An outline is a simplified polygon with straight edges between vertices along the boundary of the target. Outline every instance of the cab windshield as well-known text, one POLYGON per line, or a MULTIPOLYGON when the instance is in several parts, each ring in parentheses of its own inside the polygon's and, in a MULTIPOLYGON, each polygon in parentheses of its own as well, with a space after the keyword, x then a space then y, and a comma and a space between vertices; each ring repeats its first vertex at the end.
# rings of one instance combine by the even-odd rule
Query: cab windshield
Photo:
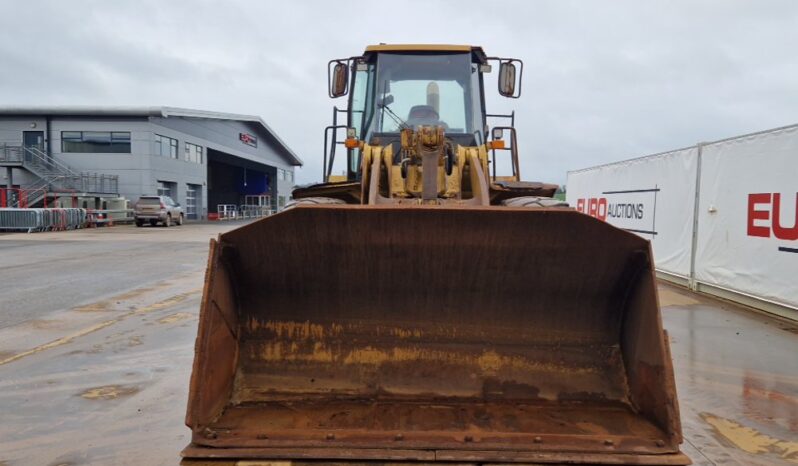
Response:
POLYGON ((362 99, 363 104, 369 101, 373 107, 354 117, 362 115, 365 119, 363 127, 366 140, 376 133, 395 133, 406 127, 414 128, 421 125, 443 126, 447 134, 476 134, 476 140, 483 140, 483 116, 480 89, 480 75, 478 65, 472 62, 470 53, 427 54, 423 53, 382 53, 377 55, 375 71, 369 80, 373 80, 371 91, 374 95, 374 99, 362 99))

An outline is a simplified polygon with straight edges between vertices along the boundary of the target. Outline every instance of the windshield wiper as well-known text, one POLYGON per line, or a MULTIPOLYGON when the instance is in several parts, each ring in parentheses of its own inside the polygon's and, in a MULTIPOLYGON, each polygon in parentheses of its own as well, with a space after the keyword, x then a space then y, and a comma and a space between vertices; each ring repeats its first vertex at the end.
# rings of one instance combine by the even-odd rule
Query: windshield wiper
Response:
POLYGON ((398 116, 394 111, 390 109, 389 104, 385 104, 381 103, 382 104, 378 104, 379 107, 387 111, 389 116, 394 120, 394 122, 398 124, 399 128, 405 129, 411 127, 407 123, 398 116))
POLYGON ((408 124, 391 109, 390 110, 389 106, 394 100, 393 96, 387 94, 388 84, 387 79, 383 87, 384 91, 383 90, 382 98, 378 100, 377 106, 383 110, 380 116, 380 121, 381 125, 384 118, 383 118, 386 110, 391 118, 397 123, 400 129, 411 128, 408 124))

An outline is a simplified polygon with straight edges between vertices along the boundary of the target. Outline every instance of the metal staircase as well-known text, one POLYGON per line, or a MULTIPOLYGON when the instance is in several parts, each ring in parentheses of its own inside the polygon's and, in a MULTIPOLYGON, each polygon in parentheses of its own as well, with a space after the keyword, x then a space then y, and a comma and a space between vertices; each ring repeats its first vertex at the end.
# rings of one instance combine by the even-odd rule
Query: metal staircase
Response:
MULTIPOLYGON (((43 201, 48 195, 85 193, 90 194, 118 194, 118 176, 94 173, 76 172, 66 165, 56 160, 37 147, 33 146, 12 145, 0 144, 0 167, 20 167, 37 177, 35 181, 23 187, 27 194, 26 205, 32 207, 43 201)), ((21 196, 15 200, 8 207, 20 207, 21 196)))

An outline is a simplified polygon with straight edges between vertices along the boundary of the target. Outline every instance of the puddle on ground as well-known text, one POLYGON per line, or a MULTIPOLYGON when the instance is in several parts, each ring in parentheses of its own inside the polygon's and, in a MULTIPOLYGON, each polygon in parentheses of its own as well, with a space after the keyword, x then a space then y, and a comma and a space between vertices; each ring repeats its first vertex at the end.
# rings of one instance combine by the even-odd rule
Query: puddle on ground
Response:
MULTIPOLYGON (((236 466, 292 466, 293 463, 290 461, 265 461, 267 462, 256 460, 240 460, 235 463, 236 466)), ((181 463, 181 466, 189 466, 193 463, 189 462, 181 463)))
POLYGON ((138 346, 143 344, 142 340, 142 336, 133 336, 128 339, 128 346, 138 346))
POLYGON ((140 391, 140 388, 133 386, 108 385, 99 387, 92 388, 80 393, 80 396, 86 399, 93 400, 109 400, 124 396, 130 396, 140 391))
POLYGON ((109 298, 108 299, 72 308, 72 310, 80 312, 98 312, 110 310, 113 304, 121 304, 121 302, 139 297, 144 294, 165 287, 169 284, 165 282, 161 282, 154 285, 135 289, 109 298))
POLYGON ((164 286, 156 284, 155 286, 149 287, 144 287, 132 290, 113 297, 111 300, 119 301, 126 300, 138 297, 142 294, 151 291, 164 286))
POLYGON ((755 429, 744 426, 734 421, 716 416, 710 413, 702 413, 701 417, 714 428, 716 433, 724 439, 743 451, 753 454, 775 454, 787 461, 798 464, 798 442, 778 439, 762 433, 755 429))
POLYGON ((51 319, 34 319, 27 322, 34 328, 44 330, 56 328, 63 326, 64 322, 63 320, 51 319))
POLYGON ((660 304, 662 307, 669 306, 686 306, 699 304, 699 301, 685 294, 683 294, 669 288, 663 287, 659 287, 658 292, 660 304))
POLYGON ((158 319, 158 323, 165 324, 172 323, 187 319, 193 317, 193 314, 188 313, 184 312, 180 312, 158 319))
POLYGON ((102 352, 103 350, 103 345, 99 344, 94 344, 91 349, 83 351, 85 352, 83 353, 90 354, 98 354, 102 352))
POLYGON ((798 432, 798 396, 791 393, 796 393, 796 384, 775 380, 765 383, 758 377, 746 373, 743 380, 742 404, 744 417, 765 424, 774 424, 790 432, 798 432))
POLYGON ((164 300, 139 308, 134 311, 135 314, 143 314, 173 306, 182 302, 194 295, 199 294, 202 290, 198 288, 185 293, 179 294, 164 300))
MULTIPOLYGON (((84 456, 83 460, 66 460, 59 458, 53 462, 48 464, 48 466, 77 466, 82 464, 86 464, 86 459, 84 456)), ((64 455, 70 457, 74 455, 64 455)))
POLYGON ((83 312, 101 312, 109 310, 111 303, 110 301, 101 301, 99 302, 93 303, 73 308, 74 311, 83 312))

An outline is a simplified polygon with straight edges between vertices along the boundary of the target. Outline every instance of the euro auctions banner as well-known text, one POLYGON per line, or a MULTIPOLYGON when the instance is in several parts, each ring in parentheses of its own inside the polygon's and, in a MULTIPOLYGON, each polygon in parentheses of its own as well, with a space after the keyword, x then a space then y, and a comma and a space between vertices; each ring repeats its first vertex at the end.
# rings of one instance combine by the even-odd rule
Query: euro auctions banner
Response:
POLYGON ((683 277, 688 277, 690 272, 693 217, 697 169, 697 147, 685 149, 577 171, 569 172, 566 187, 566 199, 571 206, 582 212, 644 237, 652 242, 655 261, 657 269, 683 277))
POLYGON ((798 126, 786 128, 713 143, 703 147, 701 161, 700 202, 698 212, 698 239, 696 261, 696 279, 701 282, 726 288, 798 308, 798 126))

